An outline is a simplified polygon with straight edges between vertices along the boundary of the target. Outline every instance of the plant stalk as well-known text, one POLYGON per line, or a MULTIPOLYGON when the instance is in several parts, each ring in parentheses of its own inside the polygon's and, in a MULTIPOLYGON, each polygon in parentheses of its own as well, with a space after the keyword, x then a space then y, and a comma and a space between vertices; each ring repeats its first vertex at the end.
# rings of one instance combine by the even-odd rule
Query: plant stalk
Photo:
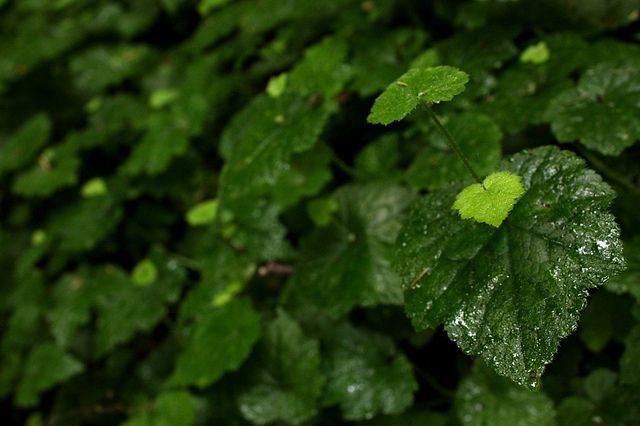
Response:
POLYGON ((430 115, 432 119, 441 132, 445 135, 447 141, 450 147, 455 153, 463 162, 466 168, 475 180, 486 190, 486 188, 484 188, 483 181, 473 168, 470 163, 453 137, 440 121, 435 114, 432 109, 430 105, 426 105, 426 108, 430 115))

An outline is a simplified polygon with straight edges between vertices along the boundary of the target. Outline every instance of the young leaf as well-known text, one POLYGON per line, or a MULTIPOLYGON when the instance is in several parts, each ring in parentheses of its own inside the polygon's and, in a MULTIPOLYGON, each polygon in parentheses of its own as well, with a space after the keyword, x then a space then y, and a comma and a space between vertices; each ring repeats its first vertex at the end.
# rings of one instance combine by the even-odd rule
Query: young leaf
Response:
POLYGON ((297 323, 281 311, 277 318, 267 327, 262 344, 258 346, 256 361, 258 369, 251 387, 238 397, 238 407, 245 418, 255 424, 261 425, 281 421, 291 424, 300 424, 317 413, 317 401, 322 393, 324 378, 320 369, 319 342, 305 336, 297 323))
POLYGON ((458 418, 463 426, 481 426, 485 425, 500 426, 555 426, 555 413, 552 401, 543 392, 536 392, 521 388, 502 377, 498 376, 492 371, 483 365, 477 364, 469 377, 462 381, 456 393, 456 409, 458 418))
POLYGON ((169 380, 169 384, 179 386, 194 385, 203 388, 218 380, 225 372, 235 370, 243 363, 260 334, 260 318, 246 299, 237 299, 218 307, 213 308, 196 323, 187 343, 178 358, 175 369, 169 380), (216 345, 212 351, 212 343, 216 345))
POLYGON ((193 207, 187 212, 185 217, 187 222, 192 226, 199 226, 208 224, 214 221, 217 215, 218 207, 219 203, 217 199, 211 199, 199 203, 193 207))
POLYGON ((388 86, 384 92, 377 98, 367 119, 369 123, 386 125, 394 121, 400 120, 410 113, 421 103, 437 103, 443 101, 450 101, 455 96, 463 91, 468 80, 467 74, 453 67, 447 66, 439 66, 427 68, 415 68, 410 70, 388 86))
POLYGON ((540 64, 544 63, 548 61, 550 56, 550 52, 547 44, 543 41, 542 41, 534 45, 528 47, 521 53, 520 57, 520 61, 524 63, 540 64))
POLYGON ((331 404, 339 403, 345 420, 362 420, 370 418, 378 413, 389 414, 400 413, 413 403, 413 394, 417 388, 411 365, 403 354, 396 349, 392 340, 385 336, 354 327, 346 323, 337 328, 329 343, 328 376, 326 395, 326 403, 331 404))
POLYGON ((460 214, 461 218, 466 219, 473 219, 479 222, 488 224, 495 227, 499 227, 506 218, 518 199, 525 191, 523 186, 521 177, 507 172, 498 172, 492 174, 485 178, 482 184, 476 183, 465 188, 457 195, 453 206, 460 214))
POLYGON ((552 101, 547 114, 551 122, 552 130, 560 142, 578 141, 588 148, 606 155, 618 155, 626 148, 634 144, 640 137, 640 105, 636 102, 640 95, 640 67, 636 65, 618 65, 610 63, 604 63, 591 68, 581 78, 577 87, 563 92, 552 101))
POLYGON ((575 329, 579 311, 584 307, 588 289, 601 285, 624 267, 619 231, 613 217, 606 211, 615 194, 595 172, 584 168, 584 162, 573 154, 548 146, 514 155, 502 165, 507 172, 522 176, 525 191, 506 221, 498 229, 462 219, 451 208, 458 188, 432 193, 421 200, 413 210, 398 238, 397 263, 403 279, 408 286, 405 292, 405 309, 418 330, 444 323, 450 336, 465 352, 482 357, 501 374, 521 384, 536 385, 536 378, 551 360, 560 340, 575 329))

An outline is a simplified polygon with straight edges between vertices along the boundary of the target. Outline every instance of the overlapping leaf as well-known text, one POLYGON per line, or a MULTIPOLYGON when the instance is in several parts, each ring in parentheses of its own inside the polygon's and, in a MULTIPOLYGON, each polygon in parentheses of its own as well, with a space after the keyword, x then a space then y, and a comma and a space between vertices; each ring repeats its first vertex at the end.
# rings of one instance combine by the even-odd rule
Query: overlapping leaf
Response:
POLYGON ((526 190, 505 222, 497 229, 473 221, 460 219, 452 209, 457 188, 429 194, 416 205, 398 239, 398 265, 407 289, 405 293, 406 310, 416 328, 422 329, 443 323, 452 339, 468 353, 480 356, 501 374, 521 384, 535 385, 545 365, 551 361, 561 339, 575 329, 579 311, 585 306, 588 289, 603 284, 624 265, 618 227, 607 209, 615 194, 595 172, 584 168, 584 163, 574 155, 551 147, 545 147, 515 155, 504 162, 502 168, 521 176, 526 190))

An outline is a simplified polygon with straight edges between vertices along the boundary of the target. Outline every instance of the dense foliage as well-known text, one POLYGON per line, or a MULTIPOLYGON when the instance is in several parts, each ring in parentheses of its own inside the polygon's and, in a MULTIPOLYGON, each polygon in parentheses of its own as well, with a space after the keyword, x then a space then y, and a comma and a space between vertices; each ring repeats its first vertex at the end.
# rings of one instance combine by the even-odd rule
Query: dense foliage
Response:
POLYGON ((145 425, 335 424, 398 425, 640 425, 640 145, 640 0, 0 0, 0 410, 3 424, 54 425, 108 424, 145 425))

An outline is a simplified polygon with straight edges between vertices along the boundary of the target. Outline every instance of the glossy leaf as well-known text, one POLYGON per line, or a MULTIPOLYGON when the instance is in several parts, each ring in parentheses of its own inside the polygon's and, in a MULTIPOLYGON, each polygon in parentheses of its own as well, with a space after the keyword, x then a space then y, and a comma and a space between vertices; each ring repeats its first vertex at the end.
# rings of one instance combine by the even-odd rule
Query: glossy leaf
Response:
POLYGON ((613 190, 574 155, 549 146, 514 155, 503 163, 503 170, 522 176, 525 191, 506 221, 498 228, 460 219, 451 208, 458 190, 454 188, 427 195, 416 205, 398 238, 397 263, 405 285, 406 312, 418 330, 444 323, 450 336, 467 353, 480 356, 499 373, 521 384, 536 385, 537 378, 556 351, 560 340, 575 329, 579 311, 584 307, 588 289, 601 285, 624 267, 618 227, 607 209, 614 196, 613 190))

